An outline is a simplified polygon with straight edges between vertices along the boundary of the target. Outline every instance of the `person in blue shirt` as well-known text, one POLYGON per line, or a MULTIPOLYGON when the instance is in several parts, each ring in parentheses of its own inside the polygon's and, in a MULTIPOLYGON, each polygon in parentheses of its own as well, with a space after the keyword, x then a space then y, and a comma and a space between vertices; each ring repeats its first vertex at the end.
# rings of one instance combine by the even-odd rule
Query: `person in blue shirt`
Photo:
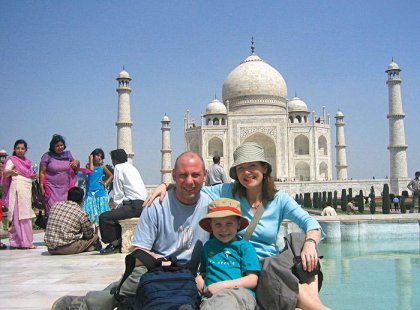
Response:
POLYGON ((213 234, 214 238, 206 242, 201 254, 201 262, 198 274, 196 278, 197 286, 203 297, 199 310, 220 309, 247 309, 251 310, 255 309, 256 303, 254 290, 258 282, 258 274, 260 270, 259 260, 255 250, 251 243, 238 236, 237 232, 247 227, 249 223, 247 219, 241 216, 241 211, 239 202, 235 200, 226 198, 220 198, 209 204, 207 216, 200 220, 199 224, 204 230, 213 234))

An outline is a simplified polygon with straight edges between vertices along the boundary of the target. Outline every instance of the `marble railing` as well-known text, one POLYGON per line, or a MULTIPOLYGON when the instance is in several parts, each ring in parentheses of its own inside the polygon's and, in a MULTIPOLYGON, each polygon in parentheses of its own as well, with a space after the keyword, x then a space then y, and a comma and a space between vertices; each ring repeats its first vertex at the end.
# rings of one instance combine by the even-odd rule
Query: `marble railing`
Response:
MULTIPOLYGON (((419 239, 420 235, 420 213, 408 214, 390 214, 386 215, 382 214, 375 215, 356 215, 324 216, 314 216, 319 222, 326 236, 326 241, 355 240, 370 240, 393 239, 419 239)), ((279 232, 279 236, 283 236, 291 232, 300 231, 300 228, 294 223, 290 221, 284 221, 279 232)), ((282 238, 278 238, 280 243, 282 238)))

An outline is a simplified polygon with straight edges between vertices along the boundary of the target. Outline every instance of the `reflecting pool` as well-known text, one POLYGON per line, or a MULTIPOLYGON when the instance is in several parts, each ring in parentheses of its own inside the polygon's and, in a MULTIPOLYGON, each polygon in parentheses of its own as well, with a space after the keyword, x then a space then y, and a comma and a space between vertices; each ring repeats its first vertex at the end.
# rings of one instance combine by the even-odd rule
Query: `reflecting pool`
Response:
POLYGON ((374 241, 370 240, 331 242, 322 242, 319 249, 324 258, 321 262, 324 274, 324 280, 322 289, 320 293, 324 303, 331 308, 339 310, 353 309, 367 309, 371 310, 378 309, 420 309, 420 242, 418 238, 412 240, 380 240, 374 241))

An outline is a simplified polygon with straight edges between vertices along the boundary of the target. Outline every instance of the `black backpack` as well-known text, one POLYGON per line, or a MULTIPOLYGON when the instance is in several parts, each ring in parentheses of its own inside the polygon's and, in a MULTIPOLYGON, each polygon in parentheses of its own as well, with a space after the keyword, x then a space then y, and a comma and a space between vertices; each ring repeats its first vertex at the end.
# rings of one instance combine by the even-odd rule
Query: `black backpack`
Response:
POLYGON ((175 257, 156 259, 148 253, 142 250, 138 249, 127 255, 125 261, 126 269, 122 279, 114 295, 123 310, 177 310, 182 305, 182 309, 198 309, 199 297, 194 274, 188 269, 178 264, 175 257), (136 258, 142 261, 145 266, 148 270, 140 279, 135 296, 130 296, 126 297, 119 294, 121 286, 134 269, 136 258), (162 266, 162 261, 171 261, 171 266, 162 266))

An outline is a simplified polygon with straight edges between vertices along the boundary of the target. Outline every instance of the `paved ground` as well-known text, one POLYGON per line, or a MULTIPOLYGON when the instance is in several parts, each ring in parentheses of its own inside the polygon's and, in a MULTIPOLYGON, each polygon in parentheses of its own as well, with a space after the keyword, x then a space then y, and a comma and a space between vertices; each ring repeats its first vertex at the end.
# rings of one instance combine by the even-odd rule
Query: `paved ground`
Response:
MULTIPOLYGON (((84 253, 76 255, 60 256, 53 256, 48 253, 43 242, 44 233, 40 232, 34 234, 34 239, 37 249, 31 250, 0 250, 0 309, 50 309, 56 299, 64 295, 85 295, 87 291, 104 289, 110 283, 119 279, 124 271, 124 262, 125 254, 115 254, 104 256, 100 255, 96 252, 84 253)), ((393 221, 397 220, 404 221, 420 220, 420 213, 415 214, 371 215, 345 215, 333 218, 323 217, 315 217, 322 221, 337 220, 344 221, 366 219, 388 220, 393 221)), ((3 243, 8 244, 8 239, 2 238, 3 243)))
MULTIPOLYGON (((119 279, 124 270, 124 262, 125 254, 115 254, 103 256, 95 252, 64 256, 53 256, 48 253, 43 241, 44 233, 36 233, 33 238, 38 249, 30 250, 0 250, 0 309, 50 309, 54 301, 62 295, 83 295, 90 290, 101 290, 110 283, 119 279)), ((3 243, 8 244, 8 239, 2 239, 3 243)))

